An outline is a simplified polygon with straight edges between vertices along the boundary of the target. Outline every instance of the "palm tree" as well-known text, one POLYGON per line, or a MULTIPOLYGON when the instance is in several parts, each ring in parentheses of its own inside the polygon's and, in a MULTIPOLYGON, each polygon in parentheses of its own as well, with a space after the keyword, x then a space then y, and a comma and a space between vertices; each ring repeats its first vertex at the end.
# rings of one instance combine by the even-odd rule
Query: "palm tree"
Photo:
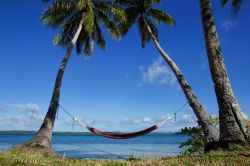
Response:
MULTIPOLYGON (((241 131, 243 131, 244 136, 247 140, 249 145, 250 145, 250 122, 246 117, 242 115, 240 107, 239 108, 239 112, 238 110, 235 114, 235 117, 238 122, 239 128, 240 126, 241 131)), ((241 10, 243 2, 243 0, 232 0, 231 5, 233 13, 235 16, 239 16, 238 15, 241 10)), ((228 2, 228 0, 221 0, 222 4, 222 5, 226 5, 228 2)))
MULTIPOLYGON (((220 132, 220 143, 222 147, 227 147, 231 144, 235 144, 248 145, 247 140, 249 140, 248 125, 249 124, 248 120, 243 117, 240 106, 233 92, 228 76, 222 53, 216 28, 214 21, 212 7, 210 0, 200 0, 200 6, 202 22, 205 39, 210 70, 212 77, 214 85, 216 95, 219 108, 220 132)), ((235 9, 239 9, 240 4, 241 0, 233 0, 233 5, 235 9)), ((225 4, 229 0, 222 0, 222 3, 225 4)))
MULTIPOLYGON (((119 9, 118 5, 108 1, 72 0, 53 0, 52 6, 47 8, 44 12, 41 19, 44 24, 60 29, 60 31, 55 38, 54 43, 68 48, 59 68, 56 79, 52 96, 48 110, 43 123, 38 131, 33 138, 26 143, 25 146, 34 147, 50 148, 51 144, 52 132, 54 124, 60 96, 61 85, 64 72, 74 46, 75 44, 76 46, 78 54, 83 52, 86 55, 91 55, 93 50, 94 42, 102 48, 105 48, 105 40, 102 33, 101 28, 102 24, 108 31, 111 36, 115 39, 119 39, 120 33, 114 21, 124 21, 126 18, 123 10, 119 9)), ((49 0, 44 0, 44 2, 49 2, 49 0)))
POLYGON ((120 25, 121 33, 126 34, 131 26, 136 23, 137 23, 140 32, 141 40, 142 47, 144 47, 146 42, 148 42, 152 39, 158 51, 168 64, 174 73, 189 103, 196 115, 199 123, 204 131, 205 135, 205 151, 209 151, 209 150, 217 147, 219 139, 219 132, 217 128, 212 124, 206 111, 204 107, 201 103, 184 77, 181 71, 178 67, 169 56, 162 48, 159 43, 158 38, 158 32, 156 27, 153 22, 153 18, 158 24, 162 22, 169 25, 175 25, 175 20, 170 15, 159 9, 153 7, 153 5, 159 3, 161 0, 117 0, 115 1, 125 7, 125 12, 127 16, 127 22, 120 25))

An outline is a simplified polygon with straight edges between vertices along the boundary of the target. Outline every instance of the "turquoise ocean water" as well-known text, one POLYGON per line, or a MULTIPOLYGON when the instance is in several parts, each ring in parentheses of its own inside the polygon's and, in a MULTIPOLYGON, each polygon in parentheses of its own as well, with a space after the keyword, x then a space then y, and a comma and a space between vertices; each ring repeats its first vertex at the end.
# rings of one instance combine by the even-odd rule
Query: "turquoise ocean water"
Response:
MULTIPOLYGON (((90 134, 53 134, 53 142, 52 149, 58 154, 62 156, 64 155, 71 158, 80 158, 103 159, 126 159, 132 157, 140 157, 151 158, 167 156, 174 156, 180 153, 179 145, 188 139, 188 135, 176 134, 169 134, 156 133, 132 139, 124 140, 114 140, 101 137, 90 134)), ((16 145, 21 144, 33 136, 30 134, 0 134, 0 151, 6 150, 16 145)))

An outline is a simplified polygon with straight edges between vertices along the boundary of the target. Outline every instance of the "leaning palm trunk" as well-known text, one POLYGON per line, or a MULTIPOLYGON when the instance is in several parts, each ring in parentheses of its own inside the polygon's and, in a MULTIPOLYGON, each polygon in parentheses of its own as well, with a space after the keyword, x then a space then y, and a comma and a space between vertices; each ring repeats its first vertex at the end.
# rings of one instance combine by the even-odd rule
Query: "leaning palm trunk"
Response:
POLYGON ((191 87, 185 79, 184 76, 178 67, 168 55, 162 48, 159 43, 155 36, 153 34, 150 27, 146 24, 151 37, 157 49, 161 55, 165 60, 171 68, 175 75, 184 93, 198 120, 198 122, 201 126, 205 134, 205 151, 209 151, 218 147, 219 137, 219 130, 214 126, 210 120, 208 115, 205 109, 196 96, 191 87))
POLYGON ((75 44, 78 38, 83 26, 83 20, 81 20, 78 28, 74 37, 68 45, 68 47, 64 58, 61 63, 60 67, 58 71, 56 79, 52 96, 48 110, 48 111, 45 117, 44 121, 39 130, 32 139, 27 142, 24 146, 34 147, 49 148, 51 147, 52 132, 54 125, 56 114, 57 112, 60 95, 62 80, 65 69, 69 59, 72 52, 73 47, 75 44))
POLYGON ((219 108, 220 132, 220 142, 222 147, 228 147, 230 143, 237 144, 247 145, 247 140, 249 140, 249 130, 247 126, 249 123, 247 119, 242 115, 240 106, 237 101, 235 97, 229 80, 224 62, 223 57, 220 46, 219 40, 214 21, 212 8, 210 0, 200 0, 200 4, 201 14, 207 50, 208 59, 211 73, 214 84, 215 91, 219 108))

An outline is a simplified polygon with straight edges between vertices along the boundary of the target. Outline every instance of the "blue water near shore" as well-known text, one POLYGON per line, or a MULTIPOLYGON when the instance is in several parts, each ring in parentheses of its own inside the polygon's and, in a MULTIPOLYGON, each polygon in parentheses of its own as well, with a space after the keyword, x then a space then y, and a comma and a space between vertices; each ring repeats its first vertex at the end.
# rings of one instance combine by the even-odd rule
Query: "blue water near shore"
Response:
MULTIPOLYGON (((80 158, 103 159, 126 159, 131 157, 150 158, 168 156, 177 156, 180 152, 179 145, 184 142, 188 139, 188 135, 174 134, 167 134, 157 133, 127 140, 114 140, 101 137, 89 134, 78 135, 62 134, 57 134, 53 135, 53 144, 52 149, 59 155, 68 157, 73 158, 80 158)), ((6 150, 16 145, 21 144, 25 142, 33 136, 30 134, 0 134, 0 151, 6 150)))

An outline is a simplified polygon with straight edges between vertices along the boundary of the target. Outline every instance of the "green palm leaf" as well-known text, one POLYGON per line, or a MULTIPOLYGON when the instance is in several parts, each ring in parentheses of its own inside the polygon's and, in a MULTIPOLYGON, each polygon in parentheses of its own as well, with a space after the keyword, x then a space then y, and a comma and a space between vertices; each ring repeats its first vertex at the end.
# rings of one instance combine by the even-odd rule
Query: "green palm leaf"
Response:
POLYGON ((150 13, 154 18, 159 25, 161 22, 165 22, 163 23, 170 25, 175 25, 175 19, 171 16, 163 11, 159 9, 154 8, 150 8, 149 13, 150 11, 150 13))
MULTIPOLYGON (((239 10, 240 11, 242 7, 243 0, 232 0, 231 7, 232 5, 232 9, 234 13, 234 14, 238 14, 239 10)), ((226 5, 227 4, 229 0, 221 0, 222 5, 226 5)))
POLYGON ((42 15, 41 19, 42 23, 55 28, 59 29, 59 33, 55 36, 54 40, 54 44, 59 45, 65 47, 71 41, 75 34, 79 25, 80 20, 83 20, 83 27, 78 38, 76 42, 77 53, 83 53, 86 55, 91 55, 95 43, 104 49, 106 45, 106 42, 103 34, 101 28, 104 27, 113 39, 120 39, 121 34, 118 27, 116 23, 118 22, 125 23, 126 19, 125 13, 122 9, 120 5, 111 1, 97 0, 43 0, 44 3, 52 2, 52 5, 46 9, 42 15))
POLYGON ((160 0, 117 0, 114 2, 118 3, 123 6, 127 17, 127 21, 126 23, 122 23, 119 25, 119 29, 121 33, 121 34, 125 35, 131 27, 133 25, 136 23, 140 32, 141 42, 142 47, 145 47, 145 44, 151 40, 151 38, 147 28, 147 24, 149 26, 154 36, 158 39, 158 31, 152 20, 153 19, 158 23, 156 24, 164 23, 168 25, 175 25, 175 21, 173 17, 164 11, 153 7, 156 4, 160 3, 160 0))

